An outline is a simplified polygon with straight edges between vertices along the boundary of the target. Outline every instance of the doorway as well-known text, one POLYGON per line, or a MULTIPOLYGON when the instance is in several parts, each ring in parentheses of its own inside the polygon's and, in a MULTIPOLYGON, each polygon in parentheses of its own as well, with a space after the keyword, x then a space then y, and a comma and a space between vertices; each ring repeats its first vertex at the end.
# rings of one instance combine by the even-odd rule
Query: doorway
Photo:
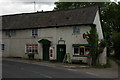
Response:
POLYGON ((43 40, 37 41, 42 44, 43 54, 43 60, 45 61, 49 61, 49 50, 51 42, 52 41, 50 41, 46 39, 41 39, 43 40))
POLYGON ((64 57, 66 53, 66 45, 57 45, 57 61, 59 62, 63 62, 64 57))
POLYGON ((43 60, 45 61, 49 61, 49 49, 50 45, 48 44, 43 44, 43 60))

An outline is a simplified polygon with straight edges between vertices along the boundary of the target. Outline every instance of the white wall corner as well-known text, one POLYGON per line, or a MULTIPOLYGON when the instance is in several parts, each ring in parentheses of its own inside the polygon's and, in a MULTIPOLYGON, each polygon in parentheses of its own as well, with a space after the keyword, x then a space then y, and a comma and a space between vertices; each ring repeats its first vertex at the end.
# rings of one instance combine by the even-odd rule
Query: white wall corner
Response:
MULTIPOLYGON (((100 20, 99 10, 98 12, 97 10, 96 14, 93 24, 96 24, 96 27, 98 35, 99 40, 104 39, 103 34, 102 28, 100 20)), ((103 51, 104 52, 100 54, 99 58, 99 62, 102 66, 103 65, 107 63, 107 55, 106 57, 107 51, 106 53, 107 48, 105 47, 103 51)))
POLYGON ((99 11, 97 11, 96 14, 93 24, 97 25, 96 26, 97 31, 99 39, 103 39, 103 33, 100 20, 99 11))
POLYGON ((106 52, 107 48, 105 47, 103 51, 104 52, 100 54, 99 59, 99 64, 103 65, 106 64, 107 64, 107 57, 106 52))

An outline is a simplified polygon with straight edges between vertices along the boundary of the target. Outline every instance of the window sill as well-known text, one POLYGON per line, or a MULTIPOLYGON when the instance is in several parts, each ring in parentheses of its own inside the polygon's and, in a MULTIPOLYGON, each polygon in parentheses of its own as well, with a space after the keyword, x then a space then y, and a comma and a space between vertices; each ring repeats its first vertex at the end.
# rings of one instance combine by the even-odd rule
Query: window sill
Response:
POLYGON ((73 55, 73 57, 88 57, 90 56, 82 55, 73 55))
POLYGON ((72 33, 72 35, 81 35, 81 33, 72 33))
POLYGON ((24 53, 27 54, 39 54, 37 53, 24 53))

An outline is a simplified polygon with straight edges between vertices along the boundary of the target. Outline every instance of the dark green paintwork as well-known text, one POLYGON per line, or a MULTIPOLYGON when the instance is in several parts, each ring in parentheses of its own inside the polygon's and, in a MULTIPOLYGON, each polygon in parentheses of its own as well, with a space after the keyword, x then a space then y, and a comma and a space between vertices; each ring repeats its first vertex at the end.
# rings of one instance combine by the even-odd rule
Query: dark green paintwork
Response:
POLYGON ((48 44, 43 44, 43 60, 45 61, 49 61, 49 49, 50 45, 48 44))
POLYGON ((50 44, 51 42, 49 40, 45 39, 40 39, 42 40, 38 41, 39 43, 46 44, 50 44))
POLYGON ((38 41, 38 42, 42 44, 43 52, 43 60, 45 61, 49 61, 49 49, 51 41, 50 41, 46 39, 42 39, 38 41))
POLYGON ((71 46, 89 46, 89 44, 74 44, 71 46))
POLYGON ((57 45, 57 61, 59 62, 63 62, 64 57, 66 53, 66 45, 57 45))

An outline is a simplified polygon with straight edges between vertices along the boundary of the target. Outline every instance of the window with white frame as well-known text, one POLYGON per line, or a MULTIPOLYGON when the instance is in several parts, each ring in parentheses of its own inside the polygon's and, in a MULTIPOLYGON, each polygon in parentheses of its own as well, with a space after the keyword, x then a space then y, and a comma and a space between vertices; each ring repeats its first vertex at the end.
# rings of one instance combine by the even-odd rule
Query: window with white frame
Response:
POLYGON ((87 55, 85 56, 90 55, 90 52, 89 47, 77 46, 79 47, 74 47, 74 55, 87 55))
POLYGON ((38 44, 26 44, 26 48, 24 49, 26 49, 26 53, 38 53, 38 44))
POLYGON ((11 37, 16 35, 16 30, 7 30, 6 33, 7 36, 11 37))
POLYGON ((75 26, 74 28, 73 26, 73 34, 80 34, 80 30, 79 26, 75 26))
POLYGON ((38 29, 32 29, 32 36, 37 36, 38 34, 38 29))

